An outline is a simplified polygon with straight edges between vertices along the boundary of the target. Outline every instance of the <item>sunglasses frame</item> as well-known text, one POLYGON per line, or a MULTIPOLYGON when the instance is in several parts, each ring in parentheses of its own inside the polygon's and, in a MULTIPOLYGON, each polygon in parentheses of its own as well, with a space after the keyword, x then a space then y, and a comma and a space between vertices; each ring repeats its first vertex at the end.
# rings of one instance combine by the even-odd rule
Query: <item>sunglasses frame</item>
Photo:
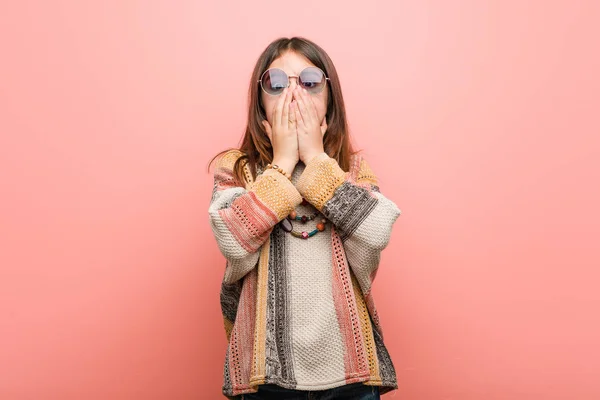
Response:
POLYGON ((296 78, 298 84, 299 79, 299 75, 301 75, 303 71, 307 69, 314 68, 318 69, 322 73, 325 78, 325 83, 322 87, 318 92, 312 92, 307 89, 308 93, 315 94, 321 93, 323 89, 327 86, 327 81, 330 81, 330 78, 326 76, 324 71, 318 67, 314 66, 308 66, 303 69, 298 76, 294 75, 288 75, 285 71, 280 68, 270 68, 266 70, 262 73, 261 78, 257 81, 260 85, 261 89, 269 96, 278 96, 282 93, 276 94, 272 94, 266 91, 263 85, 263 78, 268 71, 272 70, 277 69, 281 71, 288 77, 287 84, 286 88, 290 86, 290 78, 296 78))

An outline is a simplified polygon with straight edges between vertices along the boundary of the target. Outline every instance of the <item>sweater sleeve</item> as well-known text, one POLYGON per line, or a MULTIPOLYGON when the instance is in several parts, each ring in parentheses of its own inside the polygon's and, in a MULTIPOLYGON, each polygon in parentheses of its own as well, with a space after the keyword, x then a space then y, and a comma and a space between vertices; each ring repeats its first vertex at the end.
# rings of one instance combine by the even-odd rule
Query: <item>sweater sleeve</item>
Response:
MULTIPOLYGON (((244 187, 235 184, 233 170, 234 162, 243 154, 237 150, 231 150, 219 158, 216 164, 214 172, 214 184, 208 212, 210 225, 220 251, 226 259, 226 266, 223 281, 227 283, 232 283, 241 279, 257 265, 260 253, 260 249, 269 236, 274 226, 287 216, 303 200, 291 181, 274 169, 268 169, 244 187)), ((244 166, 247 177, 251 177, 248 167, 244 166)))
POLYGON ((389 242, 393 224, 402 213, 394 202, 386 197, 380 192, 377 179, 366 160, 360 155, 352 156, 350 172, 343 171, 336 160, 324 152, 311 159, 300 177, 296 186, 301 195, 326 216, 335 226, 343 243, 348 263, 359 283, 363 294, 368 295, 379 264, 381 252, 389 242))

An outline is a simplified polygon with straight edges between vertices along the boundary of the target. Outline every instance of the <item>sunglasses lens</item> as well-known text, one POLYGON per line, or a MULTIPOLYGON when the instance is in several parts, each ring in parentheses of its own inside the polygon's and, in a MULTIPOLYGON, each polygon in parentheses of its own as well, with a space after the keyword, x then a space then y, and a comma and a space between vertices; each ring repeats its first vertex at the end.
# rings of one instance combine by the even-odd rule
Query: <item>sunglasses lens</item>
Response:
POLYGON ((326 84, 325 76, 322 70, 316 67, 308 67, 302 71, 299 77, 299 84, 309 92, 312 93, 318 93, 323 89, 326 84))
POLYGON ((263 89, 270 95, 278 95, 283 92, 284 88, 288 86, 288 76, 282 69, 273 68, 268 70, 263 73, 261 80, 263 89))

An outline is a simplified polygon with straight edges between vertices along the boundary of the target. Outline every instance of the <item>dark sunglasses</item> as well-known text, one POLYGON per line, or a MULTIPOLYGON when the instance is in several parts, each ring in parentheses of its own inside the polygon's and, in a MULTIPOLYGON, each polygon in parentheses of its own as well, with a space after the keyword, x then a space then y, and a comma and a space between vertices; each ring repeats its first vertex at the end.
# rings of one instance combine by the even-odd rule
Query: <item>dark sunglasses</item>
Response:
POLYGON ((271 68, 265 71, 259 80, 262 90, 269 95, 277 96, 281 94, 285 88, 289 86, 289 78, 296 77, 299 86, 306 89, 309 93, 314 94, 321 92, 329 79, 321 69, 317 67, 307 67, 302 70, 298 76, 289 76, 282 69, 276 68, 271 68))

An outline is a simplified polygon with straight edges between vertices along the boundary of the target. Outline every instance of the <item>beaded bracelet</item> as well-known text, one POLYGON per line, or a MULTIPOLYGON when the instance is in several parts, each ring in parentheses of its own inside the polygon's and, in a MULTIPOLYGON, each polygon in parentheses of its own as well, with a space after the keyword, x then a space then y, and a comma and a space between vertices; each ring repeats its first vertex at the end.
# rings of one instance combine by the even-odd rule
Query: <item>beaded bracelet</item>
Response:
POLYGON ((283 170, 283 168, 282 168, 277 165, 272 165, 270 162, 268 165, 267 163, 266 169, 272 168, 278 171, 291 181, 291 175, 290 175, 283 170))

